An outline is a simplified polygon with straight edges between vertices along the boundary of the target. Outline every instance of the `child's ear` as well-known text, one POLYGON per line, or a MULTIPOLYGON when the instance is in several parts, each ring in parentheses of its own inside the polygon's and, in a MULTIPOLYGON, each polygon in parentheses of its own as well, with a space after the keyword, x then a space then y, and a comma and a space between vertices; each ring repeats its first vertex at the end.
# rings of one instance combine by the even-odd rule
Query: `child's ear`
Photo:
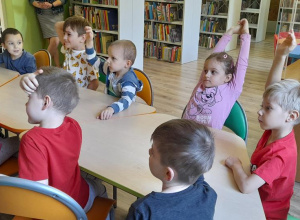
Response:
POLYGON ((131 67, 132 63, 132 61, 131 60, 127 60, 125 66, 125 68, 127 68, 131 67))
POLYGON ((5 49, 6 49, 4 43, 1 43, 1 47, 5 49))
POLYGON ((51 106, 53 105, 51 104, 53 104, 50 96, 46 95, 43 100, 43 105, 42 110, 45 110, 51 106))
POLYGON ((291 122, 297 120, 299 117, 299 112, 295 110, 293 110, 289 112, 289 115, 287 119, 287 122, 291 122))
POLYGON ((166 173, 165 177, 166 181, 172 181, 174 178, 175 174, 175 170, 174 170, 170 167, 166 167, 166 173))
POLYGON ((81 35, 82 43, 84 43, 86 42, 86 34, 83 34, 81 35))
POLYGON ((225 79, 225 83, 226 83, 230 82, 232 78, 232 74, 227 74, 225 79))

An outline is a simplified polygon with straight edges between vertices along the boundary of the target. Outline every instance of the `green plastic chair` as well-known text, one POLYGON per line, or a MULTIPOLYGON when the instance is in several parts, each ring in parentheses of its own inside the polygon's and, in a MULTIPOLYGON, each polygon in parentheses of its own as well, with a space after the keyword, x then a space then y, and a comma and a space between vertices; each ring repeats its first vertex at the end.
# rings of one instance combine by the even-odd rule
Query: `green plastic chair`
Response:
POLYGON ((300 220, 300 219, 292 216, 288 214, 287 220, 300 220))
MULTIPOLYGON (((244 110, 240 103, 237 101, 236 101, 231 110, 231 111, 224 124, 224 126, 228 128, 234 132, 234 133, 240 137, 247 143, 248 129, 248 124, 246 115, 244 110)), ((186 112, 186 106, 183 111, 181 119, 183 117, 185 110, 186 112)))
POLYGON ((229 115, 226 120, 224 124, 224 126, 228 128, 234 132, 234 133, 240 137, 247 143, 248 129, 248 124, 246 114, 243 108, 239 102, 237 101, 236 101, 231 110, 229 115))

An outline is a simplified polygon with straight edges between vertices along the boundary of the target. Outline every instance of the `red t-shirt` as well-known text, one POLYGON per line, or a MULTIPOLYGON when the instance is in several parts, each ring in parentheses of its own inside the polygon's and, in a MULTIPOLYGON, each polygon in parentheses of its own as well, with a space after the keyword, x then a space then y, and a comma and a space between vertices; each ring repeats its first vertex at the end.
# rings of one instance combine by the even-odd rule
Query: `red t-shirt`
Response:
POLYGON ((293 194, 293 188, 296 174, 297 152, 297 147, 293 131, 285 137, 275 141, 266 146, 266 144, 271 134, 271 130, 266 130, 257 145, 256 149, 251 158, 251 171, 262 178, 266 183, 259 188, 259 192, 267 219, 286 219, 290 205, 290 200, 293 194))
POLYGON ((89 187, 86 181, 81 177, 78 162, 82 141, 82 134, 80 126, 73 118, 65 117, 63 124, 57 128, 53 129, 42 128, 40 127, 35 127, 30 130, 23 136, 20 144, 19 157, 19 176, 22 178, 36 181, 48 179, 49 185, 58 189, 68 194, 80 204, 84 208, 88 200, 89 194, 89 187))

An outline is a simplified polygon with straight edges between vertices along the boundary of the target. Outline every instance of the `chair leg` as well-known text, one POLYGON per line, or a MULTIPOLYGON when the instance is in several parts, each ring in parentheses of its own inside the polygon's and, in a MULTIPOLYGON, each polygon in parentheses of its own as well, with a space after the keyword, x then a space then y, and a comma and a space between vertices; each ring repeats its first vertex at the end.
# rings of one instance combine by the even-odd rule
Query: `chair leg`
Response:
POLYGON ((117 208, 117 187, 115 186, 113 186, 113 199, 116 201, 114 205, 114 208, 117 208))

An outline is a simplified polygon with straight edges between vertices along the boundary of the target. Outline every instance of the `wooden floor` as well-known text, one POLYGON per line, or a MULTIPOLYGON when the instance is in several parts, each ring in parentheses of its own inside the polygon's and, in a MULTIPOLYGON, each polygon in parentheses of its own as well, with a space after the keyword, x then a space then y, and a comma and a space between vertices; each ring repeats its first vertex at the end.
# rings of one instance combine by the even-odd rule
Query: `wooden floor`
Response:
MULTIPOLYGON (((154 107, 156 107, 158 113, 164 113, 176 116, 181 117, 182 112, 190 97, 192 91, 198 80, 203 67, 204 60, 212 51, 201 48, 199 50, 199 60, 182 65, 144 58, 144 70, 151 80, 154 91, 154 107)), ((260 128, 257 118, 257 112, 260 108, 264 86, 273 58, 273 35, 268 35, 265 41, 257 43, 251 43, 249 63, 243 91, 239 99, 246 112, 249 125, 249 130, 247 147, 249 158, 252 154, 263 131, 260 128)), ((118 190, 118 207, 116 210, 116 220, 125 219, 130 204, 136 200, 136 198, 118 190)), ((290 211, 295 216, 300 217, 300 183, 295 185, 295 191, 290 211)), ((228 52, 236 61, 239 52, 239 48, 228 52)), ((111 193, 110 187, 108 185, 108 192, 111 193)))

